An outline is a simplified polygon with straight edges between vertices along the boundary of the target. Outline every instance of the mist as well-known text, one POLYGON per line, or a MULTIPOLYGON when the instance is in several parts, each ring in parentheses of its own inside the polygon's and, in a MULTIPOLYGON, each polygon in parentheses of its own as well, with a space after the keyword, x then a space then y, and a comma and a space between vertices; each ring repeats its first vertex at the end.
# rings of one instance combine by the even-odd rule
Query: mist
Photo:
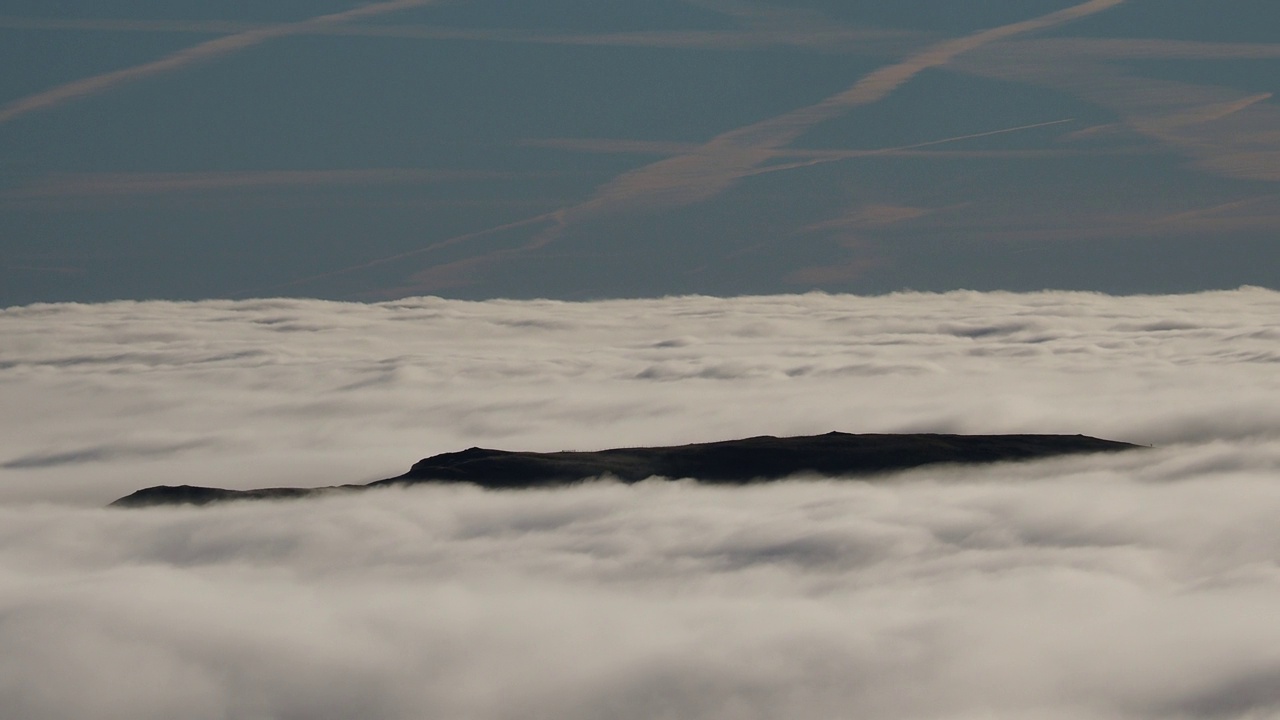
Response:
POLYGON ((1280 632, 1271 618, 1280 602, 1280 372, 1280 292, 1245 288, 1197 295, 1116 297, 1082 293, 975 293, 665 299, 582 303, 412 299, 372 305, 283 300, 34 305, 0 310, 0 567, 0 705, 6 718, 632 718, 974 718, 1248 718, 1280 715, 1280 632), (523 492, 423 486, 303 500, 122 511, 102 505, 145 485, 191 483, 238 488, 359 482, 397 475, 423 456, 477 445, 515 450, 592 449, 826 432, 1080 433, 1155 446, 1130 453, 982 467, 930 468, 874 479, 801 478, 744 488, 703 487, 688 479, 523 492))

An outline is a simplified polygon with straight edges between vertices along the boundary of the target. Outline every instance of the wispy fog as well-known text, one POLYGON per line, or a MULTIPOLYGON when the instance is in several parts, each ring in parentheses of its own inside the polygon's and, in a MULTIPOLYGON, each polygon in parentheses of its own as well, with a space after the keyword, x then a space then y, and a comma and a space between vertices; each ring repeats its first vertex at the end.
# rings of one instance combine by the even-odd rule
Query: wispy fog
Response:
POLYGON ((417 299, 374 305, 278 300, 28 306, 0 311, 0 717, 16 720, 75 717, 146 719, 689 718, 1263 718, 1280 714, 1280 361, 1280 293, 1249 288, 1201 295, 1120 298, 1075 293, 681 298, 575 304, 417 299), (521 493, 423 487, 299 501, 125 511, 100 506, 141 486, 186 483, 240 487, 337 484, 397 475, 422 456, 473 446, 557 450, 827 432, 1075 432, 1158 446, 1150 451, 983 468, 927 469, 869 483, 812 478, 740 489, 656 481, 521 493))

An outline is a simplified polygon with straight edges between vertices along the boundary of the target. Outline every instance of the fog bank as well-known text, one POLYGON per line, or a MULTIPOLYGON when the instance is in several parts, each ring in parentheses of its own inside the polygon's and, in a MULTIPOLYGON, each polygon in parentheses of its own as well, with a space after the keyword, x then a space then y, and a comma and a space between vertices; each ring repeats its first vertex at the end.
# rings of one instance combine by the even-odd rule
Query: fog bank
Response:
POLYGON ((281 300, 29 306, 0 311, 0 530, 0 714, 7 718, 408 720, 419 718, 1260 718, 1280 715, 1280 631, 1271 616, 1280 604, 1280 349, 1280 293, 1251 289, 1201 295, 1121 298, 1075 293, 689 298, 591 303, 413 300, 377 305, 281 300), (422 456, 476 445, 538 451, 835 431, 1076 432, 1159 446, 1148 451, 988 467, 930 468, 868 481, 810 478, 743 488, 704 487, 690 482, 599 483, 555 491, 487 492, 467 487, 416 487, 295 501, 122 511, 100 505, 144 485, 183 482, 241 487, 352 482, 398 474, 422 456))
POLYGON ((283 300, 37 305, 0 310, 0 403, 9 409, 0 425, 0 500, 101 504, 147 484, 184 483, 245 487, 360 482, 399 474, 420 457, 477 446, 529 450, 594 449, 622 445, 676 444, 757 435, 914 431, 1083 433, 1123 441, 1161 445, 1276 437, 1279 426, 1280 292, 1248 288, 1195 295, 1118 298, 1086 293, 995 293, 901 294, 870 298, 818 294, 724 299, 699 297, 589 303, 491 301, 478 303, 422 298, 375 305, 283 300))

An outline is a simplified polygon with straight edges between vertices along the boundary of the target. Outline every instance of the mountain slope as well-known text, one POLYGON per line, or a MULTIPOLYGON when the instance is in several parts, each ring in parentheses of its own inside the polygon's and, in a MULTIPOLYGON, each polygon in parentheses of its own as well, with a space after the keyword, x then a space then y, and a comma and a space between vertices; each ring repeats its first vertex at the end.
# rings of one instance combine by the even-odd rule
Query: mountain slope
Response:
POLYGON ((664 447, 617 448, 598 451, 518 452, 476 448, 433 456, 419 461, 404 475, 361 485, 320 488, 273 488, 242 491, 186 486, 158 486, 140 490, 111 504, 120 508, 170 504, 202 504, 235 499, 285 499, 325 492, 422 483, 468 483, 491 489, 522 489, 564 486, 603 476, 631 484, 651 477, 690 478, 706 483, 737 484, 780 479, 800 473, 838 477, 874 475, 940 463, 969 464, 1032 460, 1062 455, 1127 450, 1140 446, 1079 435, 1025 435, 853 434, 834 432, 823 435, 792 437, 761 436, 737 440, 664 447))

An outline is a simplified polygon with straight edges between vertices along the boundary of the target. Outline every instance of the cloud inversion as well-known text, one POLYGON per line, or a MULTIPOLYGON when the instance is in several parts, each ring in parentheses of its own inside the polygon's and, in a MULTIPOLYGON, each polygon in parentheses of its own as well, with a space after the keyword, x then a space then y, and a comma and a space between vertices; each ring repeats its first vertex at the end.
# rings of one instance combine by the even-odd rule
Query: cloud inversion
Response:
POLYGON ((24 306, 0 311, 0 400, 6 408, 0 438, 0 703, 10 720, 74 717, 139 720, 250 718, 743 718, 1256 718, 1280 713, 1280 634, 1271 618, 1280 597, 1280 485, 1279 292, 1249 288, 1201 295, 1121 298, 1083 293, 678 298, 590 303, 409 300, 373 305, 284 300, 24 306), (811 478, 735 490, 657 481, 522 493, 422 487, 292 502, 115 512, 95 506, 144 485, 185 482, 243 487, 361 481, 398 473, 422 455, 469 446, 575 449, 829 431, 1080 432, 1161 446, 1148 452, 980 468, 929 468, 873 483, 811 478))

